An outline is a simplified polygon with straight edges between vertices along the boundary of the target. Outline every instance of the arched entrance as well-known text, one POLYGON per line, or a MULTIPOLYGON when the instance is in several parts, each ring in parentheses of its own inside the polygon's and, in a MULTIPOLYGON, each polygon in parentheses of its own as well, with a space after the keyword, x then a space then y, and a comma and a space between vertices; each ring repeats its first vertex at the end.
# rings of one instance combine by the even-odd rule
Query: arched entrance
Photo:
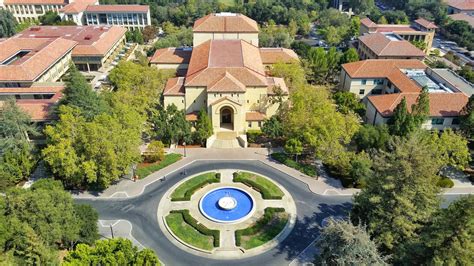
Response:
POLYGON ((233 121, 234 119, 233 114, 233 110, 229 107, 222 107, 220 110, 220 127, 224 129, 234 130, 233 129, 233 121))

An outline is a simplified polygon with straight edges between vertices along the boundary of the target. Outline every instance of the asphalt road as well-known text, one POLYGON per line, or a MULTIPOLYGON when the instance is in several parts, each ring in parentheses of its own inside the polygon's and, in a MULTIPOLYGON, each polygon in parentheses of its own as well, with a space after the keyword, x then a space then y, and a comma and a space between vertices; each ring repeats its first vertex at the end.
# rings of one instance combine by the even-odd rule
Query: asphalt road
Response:
MULTIPOLYGON (((258 161, 198 161, 186 167, 185 174, 179 171, 166 177, 166 181, 162 182, 158 181, 148 186, 142 195, 134 198, 124 199, 78 199, 76 202, 90 204, 99 211, 99 220, 115 220, 122 219, 130 221, 133 225, 132 234, 141 244, 155 250, 162 261, 167 265, 267 265, 287 265, 301 253, 318 235, 318 227, 323 219, 330 216, 346 216, 351 207, 351 196, 323 196, 312 193, 308 188, 306 184, 258 161), (295 226, 290 235, 276 247, 262 254, 239 260, 214 260, 190 254, 171 243, 164 235, 157 222, 157 208, 160 200, 166 191, 179 181, 188 176, 202 172, 216 169, 236 169, 252 171, 271 178, 286 188, 293 197, 297 208, 297 218, 295 226)), ((453 200, 459 196, 447 196, 447 203, 453 200)))

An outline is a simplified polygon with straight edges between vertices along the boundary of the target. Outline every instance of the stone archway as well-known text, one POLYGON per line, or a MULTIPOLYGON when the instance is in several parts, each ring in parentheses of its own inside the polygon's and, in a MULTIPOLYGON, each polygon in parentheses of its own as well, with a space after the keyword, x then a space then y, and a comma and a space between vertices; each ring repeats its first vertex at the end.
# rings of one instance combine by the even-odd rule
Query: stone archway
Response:
POLYGON ((234 114, 233 109, 227 106, 225 106, 221 108, 219 113, 220 115, 220 128, 224 129, 233 130, 234 126, 234 114))

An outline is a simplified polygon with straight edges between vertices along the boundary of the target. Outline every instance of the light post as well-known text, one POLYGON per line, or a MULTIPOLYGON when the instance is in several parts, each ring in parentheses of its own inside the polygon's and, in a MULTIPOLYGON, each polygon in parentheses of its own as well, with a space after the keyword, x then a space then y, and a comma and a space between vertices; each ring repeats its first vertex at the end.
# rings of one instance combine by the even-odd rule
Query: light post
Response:
POLYGON ((136 164, 135 164, 133 165, 132 166, 132 179, 135 183, 136 179, 135 173, 137 166, 136 164))
POLYGON ((184 150, 184 157, 186 157, 186 142, 183 142, 184 150))

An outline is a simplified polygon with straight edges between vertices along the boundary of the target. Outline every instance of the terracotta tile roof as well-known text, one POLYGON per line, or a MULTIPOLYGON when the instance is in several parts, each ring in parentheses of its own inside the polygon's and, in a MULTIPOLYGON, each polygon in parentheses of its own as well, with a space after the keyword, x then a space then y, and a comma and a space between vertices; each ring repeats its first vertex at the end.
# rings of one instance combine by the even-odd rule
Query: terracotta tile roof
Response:
POLYGON ((165 88, 163 92, 163 95, 172 96, 183 96, 185 95, 184 78, 185 77, 174 77, 176 78, 172 78, 168 79, 167 84, 166 82, 165 88))
POLYGON ((406 93, 411 92, 420 92, 421 88, 411 79, 404 73, 400 70, 396 70, 392 71, 387 77, 390 82, 402 92, 406 93))
POLYGON ((41 39, 44 38, 55 38, 60 37, 77 42, 78 44, 73 50, 73 56, 104 56, 109 50, 113 48, 120 39, 125 35, 126 29, 118 26, 34 26, 16 35, 16 37, 41 39))
POLYGON ((425 53, 413 45, 409 42, 401 38, 398 40, 391 40, 381 33, 373 33, 358 37, 359 41, 368 47, 374 53, 379 56, 397 56, 404 57, 408 56, 419 57, 425 57, 425 53))
POLYGON ((424 27, 424 28, 431 29, 435 29, 439 28, 434 24, 436 23, 427 20, 423 18, 420 18, 414 21, 414 22, 424 27))
POLYGON ((41 39, 21 38, 14 37, 0 43, 0 63, 23 51, 27 51, 28 53, 19 59, 7 65, 0 65, 0 80, 7 81, 34 81, 38 78, 47 70, 55 64, 59 60, 73 49, 77 43, 73 41, 60 38, 53 39, 45 38, 41 39))
POLYGON ((448 0, 448 5, 457 9, 462 10, 474 10, 474 1, 470 0, 448 0))
POLYGON ((99 1, 97 0, 76 0, 73 2, 68 4, 59 10, 59 12, 62 12, 68 14, 76 14, 82 12, 86 9, 88 5, 93 5, 97 3, 99 1))
POLYGON ((55 118, 54 117, 51 113, 52 108, 56 105, 56 101, 46 100, 17 100, 16 103, 18 107, 31 116, 32 121, 43 121, 52 120, 55 118))
POLYGON ((193 29, 193 32, 237 32, 258 33, 259 31, 257 23, 253 20, 246 16, 241 14, 223 13, 219 13, 217 14, 210 14, 195 21, 193 29))
POLYGON ((228 72, 226 71, 222 77, 221 79, 217 79, 214 84, 210 84, 207 89, 208 92, 245 92, 246 88, 244 84, 243 84, 228 72))
POLYGON ((189 64, 192 52, 192 49, 172 48, 162 48, 164 49, 160 49, 156 50, 150 61, 151 64, 189 64))
POLYGON ((260 54, 262 59, 262 63, 265 64, 274 64, 280 61, 285 62, 289 62, 293 60, 299 60, 297 55, 293 50, 284 48, 260 48, 260 54))
POLYGON ((266 115, 260 112, 246 112, 246 121, 262 121, 266 119, 266 115))
POLYGON ((377 25, 377 24, 373 22, 370 18, 364 18, 360 20, 360 23, 365 26, 368 27, 376 27, 377 25))
POLYGON ((5 4, 33 4, 52 5, 50 4, 59 5, 66 5, 68 1, 64 0, 5 0, 4 3, 5 4))
POLYGON ((198 112, 196 111, 194 112, 192 112, 185 115, 187 116, 185 116, 187 121, 197 121, 198 119, 198 112))
POLYGON ((399 71, 399 69, 426 69, 427 67, 423 62, 415 59, 371 59, 367 60, 359 61, 351 63, 343 64, 342 67, 349 76, 353 78, 383 78, 387 77, 395 70, 399 71))
MULTIPOLYGON (((437 117, 447 117, 458 116, 463 107, 468 103, 468 96, 462 93, 429 93, 430 105, 430 116, 437 117)), ((408 109, 411 113, 411 106, 416 103, 419 93, 403 93, 399 94, 390 94, 369 96, 368 99, 382 116, 387 117, 391 116, 395 108, 401 101, 404 97, 406 100, 408 109)))
POLYGON ((121 12, 140 13, 145 13, 149 12, 149 6, 147 5, 90 5, 86 8, 86 12, 98 12, 96 13, 103 12, 121 12))
MULTIPOLYGON (((408 25, 378 25, 375 31, 375 32, 384 33, 394 32, 395 33, 400 33, 411 32, 409 33, 417 32, 417 30, 408 25)), ((423 32, 418 32, 421 34, 426 34, 423 32)))
POLYGON ((270 95, 274 95, 275 93, 274 89, 276 88, 274 87, 279 87, 285 95, 289 94, 289 92, 285 82, 283 78, 275 77, 267 77, 268 86, 267 89, 267 93, 270 95))
POLYGON ((13 88, 0 88, 0 94, 27 94, 40 93, 38 94, 47 93, 56 93, 60 92, 64 89, 64 85, 49 85, 51 86, 45 85, 40 85, 36 86, 29 87, 13 88))
POLYGON ((241 40, 212 40, 204 43, 194 48, 191 58, 187 74, 185 86, 203 86, 207 87, 211 84, 213 84, 227 72, 237 79, 246 86, 267 86, 264 68, 260 55, 259 49, 245 41, 241 40))
POLYGON ((466 14, 464 13, 458 13, 456 14, 448 15, 452 20, 456 21, 460 20, 468 22, 471 27, 474 27, 474 17, 466 14))

